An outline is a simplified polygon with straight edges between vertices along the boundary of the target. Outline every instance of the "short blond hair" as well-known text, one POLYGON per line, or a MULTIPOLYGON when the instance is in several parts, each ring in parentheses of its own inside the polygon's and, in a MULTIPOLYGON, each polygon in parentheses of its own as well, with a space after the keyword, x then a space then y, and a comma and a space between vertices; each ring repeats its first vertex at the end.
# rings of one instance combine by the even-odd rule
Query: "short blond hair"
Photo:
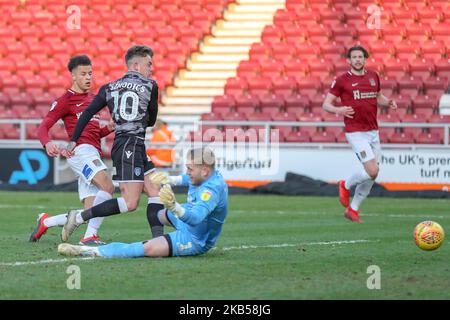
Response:
POLYGON ((187 158, 195 165, 203 165, 208 166, 214 169, 215 167, 215 155, 213 151, 209 148, 207 147, 200 147, 198 148, 190 149, 188 152, 187 158))

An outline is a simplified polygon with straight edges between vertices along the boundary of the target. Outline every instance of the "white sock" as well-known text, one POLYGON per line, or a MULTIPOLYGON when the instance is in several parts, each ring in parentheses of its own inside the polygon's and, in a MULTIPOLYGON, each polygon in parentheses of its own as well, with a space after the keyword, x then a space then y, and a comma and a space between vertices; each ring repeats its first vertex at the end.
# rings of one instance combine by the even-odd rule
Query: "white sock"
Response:
POLYGON ((100 256, 100 253, 97 247, 83 246, 81 246, 80 254, 83 256, 100 256))
POLYGON ((348 178, 345 182, 345 187, 348 191, 349 190, 354 186, 362 183, 366 181, 367 180, 371 180, 370 176, 369 176, 365 170, 366 169, 362 169, 361 171, 355 173, 348 178))
POLYGON ((122 197, 118 197, 120 198, 117 198, 119 209, 121 213, 125 213, 129 211, 129 210, 126 203, 125 199, 122 197))
POLYGON ((82 217, 81 214, 84 210, 78 210, 78 213, 76 215, 76 223, 81 224, 83 224, 85 222, 82 217))
POLYGON ((67 219, 67 214, 58 214, 60 215, 53 216, 46 219, 43 222, 46 227, 62 226, 66 223, 67 219))
MULTIPOLYGON (((101 225, 104 219, 104 217, 99 217, 91 219, 90 219, 85 233, 84 238, 88 238, 98 234, 97 233, 97 232, 101 225)), ((95 198, 93 202, 93 206, 95 206, 101 203, 110 199, 112 199, 112 195, 107 192, 101 190, 99 191, 98 191, 95 198)))
POLYGON ((367 197, 368 196, 375 181, 371 179, 357 185, 355 191, 352 201, 350 205, 352 209, 357 211, 359 208, 361 204, 367 197))

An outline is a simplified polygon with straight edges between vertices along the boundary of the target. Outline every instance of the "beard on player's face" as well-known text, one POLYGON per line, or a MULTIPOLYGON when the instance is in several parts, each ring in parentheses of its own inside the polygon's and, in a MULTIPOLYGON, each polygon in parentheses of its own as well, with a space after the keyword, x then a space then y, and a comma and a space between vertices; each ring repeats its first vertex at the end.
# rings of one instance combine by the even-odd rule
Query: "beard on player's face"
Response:
POLYGON ((364 69, 364 64, 362 63, 360 64, 352 64, 352 68, 357 71, 360 71, 364 69))
POLYGON ((349 60, 349 63, 352 69, 356 71, 361 71, 363 70, 365 65, 365 61, 364 60, 360 61, 362 60, 353 61, 355 60, 349 60))

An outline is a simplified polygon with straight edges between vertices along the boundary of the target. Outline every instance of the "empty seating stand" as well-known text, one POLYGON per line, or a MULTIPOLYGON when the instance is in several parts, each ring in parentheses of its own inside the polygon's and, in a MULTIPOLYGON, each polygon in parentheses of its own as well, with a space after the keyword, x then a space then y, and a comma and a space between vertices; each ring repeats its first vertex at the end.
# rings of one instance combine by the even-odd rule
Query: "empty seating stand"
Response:
MULTIPOLYGON (((449 55, 450 32, 450 4, 446 1, 390 1, 286 0, 286 9, 278 10, 274 18, 274 24, 265 27, 261 42, 252 44, 248 61, 241 61, 237 71, 237 77, 228 79, 225 88, 225 96, 216 98, 212 106, 212 114, 238 110, 240 106, 229 102, 238 96, 240 101, 246 100, 247 113, 252 115, 250 119, 265 119, 269 121, 293 121, 301 123, 307 121, 343 121, 337 116, 321 111, 321 105, 333 78, 349 69, 345 56, 347 48, 356 44, 365 46, 371 55, 366 66, 380 74, 383 93, 399 102, 398 112, 380 109, 379 120, 383 122, 449 122, 449 117, 438 115, 438 99, 449 88, 450 70, 449 55), (381 30, 366 28, 368 22, 367 7, 376 3, 383 9, 381 30), (266 113, 267 108, 261 108, 262 97, 273 96, 278 99, 266 113)), ((342 127, 336 131, 325 129, 304 132, 293 126, 292 130, 283 129, 282 142, 344 142, 342 127)), ((424 130, 410 132, 402 130, 383 136, 385 143, 443 143, 443 131, 431 133, 424 130)))

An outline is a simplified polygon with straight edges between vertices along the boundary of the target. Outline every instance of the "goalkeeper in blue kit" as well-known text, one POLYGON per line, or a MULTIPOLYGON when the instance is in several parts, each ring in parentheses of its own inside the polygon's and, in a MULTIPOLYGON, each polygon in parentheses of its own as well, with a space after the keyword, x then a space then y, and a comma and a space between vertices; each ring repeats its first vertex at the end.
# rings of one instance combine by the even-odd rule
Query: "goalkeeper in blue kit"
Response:
POLYGON ((228 188, 222 176, 215 168, 215 155, 208 147, 189 150, 186 166, 188 173, 180 176, 168 176, 162 172, 155 172, 150 175, 150 179, 153 184, 161 186, 159 193, 160 199, 165 208, 160 210, 153 219, 149 219, 153 234, 161 234, 150 240, 128 244, 124 243, 116 243, 95 247, 72 245, 65 243, 58 245, 58 252, 63 255, 74 256, 91 256, 129 258, 146 256, 151 257, 190 256, 203 254, 214 246, 220 234, 228 212, 228 188), (189 186, 187 203, 180 205, 176 200, 170 185, 180 185, 189 186), (172 226, 177 230, 164 235, 162 231, 163 225, 172 226))

